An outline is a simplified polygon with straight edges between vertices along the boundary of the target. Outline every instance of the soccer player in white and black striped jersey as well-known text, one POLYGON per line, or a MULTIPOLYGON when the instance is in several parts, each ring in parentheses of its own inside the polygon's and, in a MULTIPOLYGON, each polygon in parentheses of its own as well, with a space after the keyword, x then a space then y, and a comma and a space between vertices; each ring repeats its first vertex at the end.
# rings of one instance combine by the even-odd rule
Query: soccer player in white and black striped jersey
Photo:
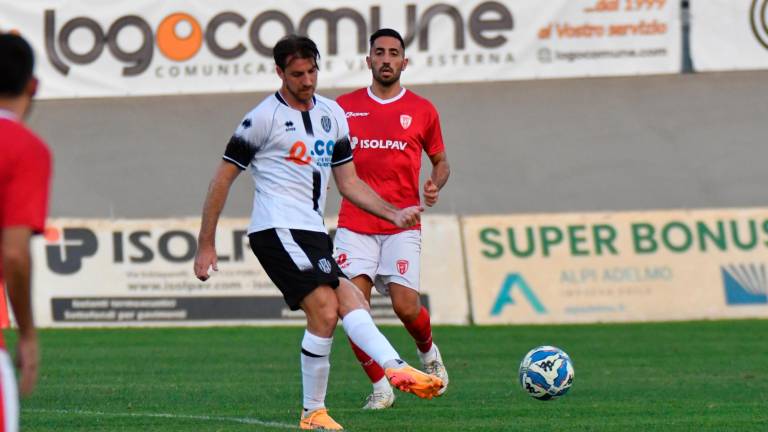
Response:
POLYGON ((270 278, 281 291, 288 306, 293 310, 303 309, 308 319, 301 349, 304 400, 300 428, 338 430, 343 428, 328 415, 324 402, 330 366, 329 359, 333 334, 339 315, 350 339, 385 368, 387 378, 396 388, 429 399, 438 394, 443 381, 407 365, 373 323, 365 298, 340 270, 332 256, 332 244, 323 221, 326 192, 332 173, 340 193, 357 206, 400 227, 407 227, 418 223, 423 208, 416 206, 399 209, 384 201, 356 175, 349 139, 349 130, 344 112, 334 101, 315 94, 319 55, 316 45, 308 37, 288 36, 279 41, 273 49, 277 75, 282 79, 282 87, 264 100, 245 116, 227 145, 223 158, 210 185, 204 206, 194 269, 199 280, 209 279, 209 269, 218 270, 214 238, 217 223, 232 184, 241 171, 249 169, 255 184, 254 204, 248 233, 251 247, 270 278))

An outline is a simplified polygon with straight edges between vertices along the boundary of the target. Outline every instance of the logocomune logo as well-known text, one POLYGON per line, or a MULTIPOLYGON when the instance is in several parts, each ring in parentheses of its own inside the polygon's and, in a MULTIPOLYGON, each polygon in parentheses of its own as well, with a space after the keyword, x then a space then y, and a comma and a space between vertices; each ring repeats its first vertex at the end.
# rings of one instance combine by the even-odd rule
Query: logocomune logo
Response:
POLYGON ((768 22, 766 19, 766 10, 768 6, 768 0, 752 0, 750 11, 750 22, 753 33, 762 46, 768 49, 768 22))
MULTIPOLYGON (((57 9, 46 9, 44 13, 45 48, 48 60, 61 75, 68 75, 71 64, 88 65, 101 57, 106 48, 115 59, 124 64, 122 76, 137 76, 145 72, 152 62, 156 47, 164 57, 174 62, 184 62, 196 56, 204 45, 213 56, 223 60, 234 60, 246 55, 248 41, 257 54, 266 58, 272 58, 272 43, 262 39, 262 28, 283 27, 277 35, 297 33, 307 35, 311 26, 316 22, 325 23, 325 38, 330 56, 339 55, 339 39, 347 37, 356 42, 358 55, 367 52, 367 39, 370 32, 381 27, 382 17, 382 5, 371 5, 368 12, 350 7, 312 9, 297 17, 287 11, 269 10, 246 16, 230 11, 219 12, 206 21, 185 12, 176 12, 166 16, 157 24, 142 16, 131 14, 121 16, 110 22, 104 22, 103 17, 78 16, 57 25, 57 9), (241 34, 234 43, 225 43, 219 40, 219 29, 226 26, 240 30, 241 34), (120 40, 126 41, 121 35, 127 27, 129 32, 138 33, 138 47, 131 49, 122 46, 120 40), (77 46, 71 39, 75 32, 89 32, 93 40, 90 46, 77 46), (351 33, 340 31, 342 22, 354 24, 356 31, 351 33), (179 23, 185 23, 190 30, 188 35, 178 34, 176 28, 179 23)), ((438 16, 453 23, 453 39, 455 50, 465 50, 467 36, 482 48, 496 48, 505 44, 509 38, 504 32, 513 31, 515 22, 512 12, 505 4, 495 1, 486 1, 476 5, 471 11, 465 12, 450 4, 436 2, 420 11, 416 4, 405 4, 405 45, 409 46, 414 43, 418 51, 429 51, 429 30, 438 16)))

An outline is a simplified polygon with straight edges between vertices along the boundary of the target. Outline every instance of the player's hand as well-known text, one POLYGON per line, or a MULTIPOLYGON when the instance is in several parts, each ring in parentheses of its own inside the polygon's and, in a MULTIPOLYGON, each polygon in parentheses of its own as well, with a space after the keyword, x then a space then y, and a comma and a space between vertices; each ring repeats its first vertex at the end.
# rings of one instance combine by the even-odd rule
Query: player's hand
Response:
POLYGON ((424 208, 420 206, 411 206, 398 210, 395 215, 394 220, 394 224, 400 228, 408 228, 419 223, 420 221, 420 215, 424 210, 424 208))
POLYGON ((24 335, 20 335, 17 346, 16 365, 20 373, 19 389, 22 396, 27 396, 31 394, 35 387, 38 375, 39 353, 36 333, 34 333, 24 335))
POLYGON ((194 271, 197 278, 202 281, 206 281, 209 277, 209 267, 214 271, 218 271, 217 262, 217 255, 214 247, 210 246, 199 246, 194 263, 194 271))
POLYGON ((430 177, 425 183, 423 189, 424 201, 427 206, 430 207, 437 203, 438 198, 439 194, 439 189, 435 183, 434 183, 430 177))

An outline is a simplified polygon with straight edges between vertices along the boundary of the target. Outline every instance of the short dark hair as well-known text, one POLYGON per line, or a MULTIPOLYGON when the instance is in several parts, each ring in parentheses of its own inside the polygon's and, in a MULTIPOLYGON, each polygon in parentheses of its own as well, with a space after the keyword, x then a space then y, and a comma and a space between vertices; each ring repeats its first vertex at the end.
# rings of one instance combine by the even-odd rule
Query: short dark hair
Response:
POLYGON ((284 71, 286 67, 288 58, 290 57, 306 59, 314 59, 316 66, 320 57, 319 51, 315 43, 309 38, 305 36, 293 35, 287 35, 278 41, 273 50, 274 63, 284 71))
POLYGON ((376 39, 386 36, 396 38, 401 44, 403 51, 405 50, 405 44, 403 39, 399 32, 390 28, 383 28, 378 30, 371 35, 369 40, 371 49, 372 48, 376 39))
POLYGON ((0 96, 5 97, 16 97, 22 95, 27 84, 33 76, 34 60, 34 55, 31 47, 22 37, 14 34, 5 33, 0 35, 0 96))

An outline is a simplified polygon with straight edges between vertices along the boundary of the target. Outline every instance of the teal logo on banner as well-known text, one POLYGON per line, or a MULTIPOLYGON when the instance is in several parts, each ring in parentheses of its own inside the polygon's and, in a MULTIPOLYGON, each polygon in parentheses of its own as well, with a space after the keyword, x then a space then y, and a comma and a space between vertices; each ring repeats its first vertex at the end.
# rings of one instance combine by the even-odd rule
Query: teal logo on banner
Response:
POLYGON ((516 304, 514 298, 515 296, 519 295, 525 298, 525 299, 538 314, 543 314, 547 313, 546 309, 525 280, 519 273, 509 273, 506 277, 497 296, 491 311, 491 316, 498 316, 506 306, 516 304))
POLYGON ((730 265, 721 267, 724 288, 725 292, 726 302, 729 305, 745 305, 768 304, 768 282, 766 268, 766 264, 752 264, 730 265))

